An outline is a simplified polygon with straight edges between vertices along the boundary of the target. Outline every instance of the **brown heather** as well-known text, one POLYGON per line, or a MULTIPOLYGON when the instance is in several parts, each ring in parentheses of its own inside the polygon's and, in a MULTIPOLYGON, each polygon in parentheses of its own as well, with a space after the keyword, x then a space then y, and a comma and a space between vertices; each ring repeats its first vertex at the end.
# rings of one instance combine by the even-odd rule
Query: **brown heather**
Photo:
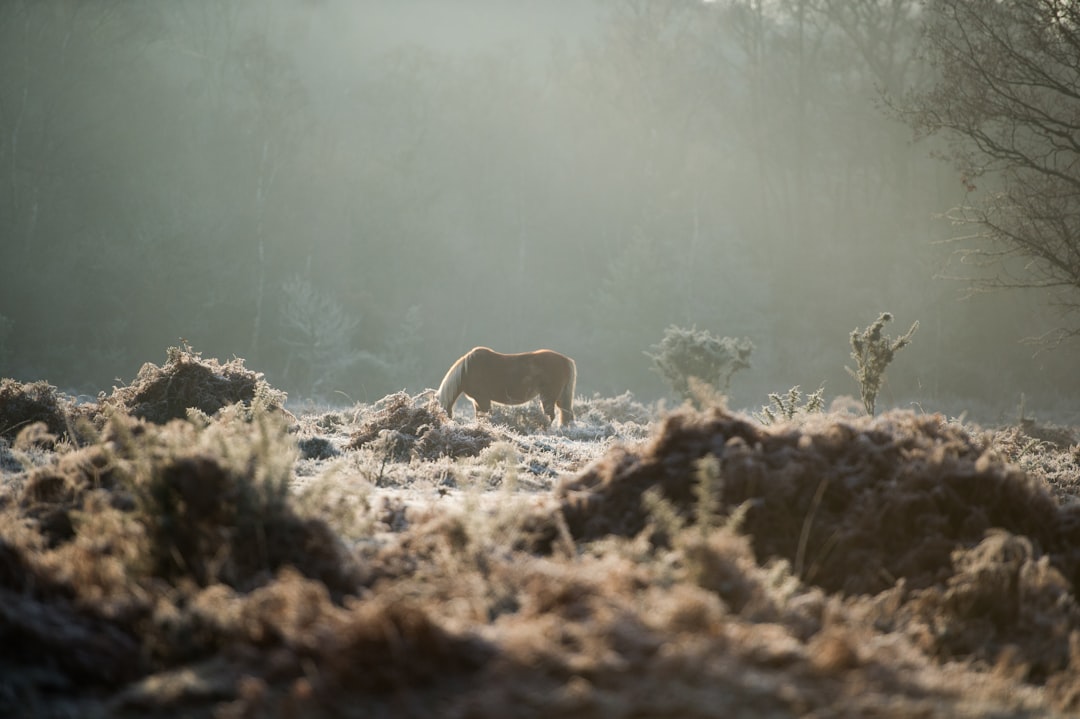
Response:
MULTIPOLYGON (((219 378, 201 386, 177 381, 187 399, 112 400, 74 410, 58 396, 56 425, 29 410, 20 430, 0 444, 0 715, 43 717, 467 717, 1054 716, 1080 712, 1080 611, 1075 600, 1080 571, 1080 458, 1074 429, 1013 426, 989 433, 935 416, 891 411, 875 418, 815 412, 767 425, 717 408, 652 415, 629 397, 578 399, 575 428, 532 430, 530 408, 503 408, 484 421, 450 421, 424 397, 391 396, 378 405, 290 416, 272 403, 230 392, 196 411, 175 410, 230 374, 194 355, 145 373, 219 378), (133 408, 152 406, 174 409, 140 419, 133 408), (68 432, 79 420, 87 427, 73 439, 68 432)), ((10 384, 4 390, 26 408, 35 407, 42 387, 10 384)))

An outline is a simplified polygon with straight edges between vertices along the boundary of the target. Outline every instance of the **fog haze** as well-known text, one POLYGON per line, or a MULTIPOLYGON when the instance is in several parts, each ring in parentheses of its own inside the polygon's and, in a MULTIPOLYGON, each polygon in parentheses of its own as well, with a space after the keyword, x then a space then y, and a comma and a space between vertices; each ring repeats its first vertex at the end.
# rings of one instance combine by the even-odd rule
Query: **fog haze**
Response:
POLYGON ((920 330, 892 367, 879 404, 1012 419, 1020 403, 1049 417, 1070 412, 1080 379, 1068 354, 1036 351, 1020 341, 1050 329, 1058 319, 1035 292, 962 298, 963 285, 946 279, 954 229, 942 217, 966 192, 959 176, 883 110, 882 97, 925 83, 930 71, 918 65, 915 3, 866 3, 867 13, 815 10, 805 3, 694 2, 348 2, 344 0, 132 3, 54 1, 0 7, 0 374, 93 394, 131 376, 183 339, 208 356, 239 356, 295 399, 373 401, 394 390, 435 387, 452 361, 476 344, 508 352, 550 347, 577 359, 580 394, 631 392, 648 401, 669 394, 644 354, 672 323, 754 341, 752 368, 734 377, 732 405, 757 408, 774 392, 825 385, 827 398, 859 392, 847 373, 849 333, 890 310, 896 335, 919 319, 920 330))

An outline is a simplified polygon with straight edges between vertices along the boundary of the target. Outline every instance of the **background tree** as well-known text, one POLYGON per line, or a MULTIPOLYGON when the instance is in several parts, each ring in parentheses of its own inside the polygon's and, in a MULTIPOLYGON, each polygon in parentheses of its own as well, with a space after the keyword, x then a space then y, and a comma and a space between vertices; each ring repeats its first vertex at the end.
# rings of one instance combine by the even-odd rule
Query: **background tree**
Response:
POLYGON ((348 368, 359 360, 360 355, 353 347, 354 334, 360 320, 347 314, 336 300, 319 292, 305 278, 295 277, 287 281, 282 288, 283 306, 280 311, 283 344, 290 349, 282 375, 307 396, 317 395, 324 390, 324 383, 337 381, 348 368))
POLYGON ((992 269, 991 273, 970 276, 977 288, 1036 288, 1050 291, 1053 299, 1071 317, 1055 335, 1058 339, 1080 332, 1080 241, 1080 5, 1068 0, 933 0, 927 3, 925 49, 936 76, 930 87, 905 95, 899 113, 920 135, 940 135, 949 141, 949 153, 968 192, 966 202, 952 212, 953 219, 969 231, 958 254, 961 261, 992 269))

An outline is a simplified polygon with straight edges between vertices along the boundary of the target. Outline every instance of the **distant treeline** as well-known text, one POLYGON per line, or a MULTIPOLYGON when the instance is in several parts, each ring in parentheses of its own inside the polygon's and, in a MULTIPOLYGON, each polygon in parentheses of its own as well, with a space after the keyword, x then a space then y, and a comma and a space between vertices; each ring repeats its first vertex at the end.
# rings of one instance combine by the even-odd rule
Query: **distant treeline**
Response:
POLYGON ((956 302, 959 286, 934 278, 950 248, 937 245, 952 229, 937 216, 963 197, 961 178, 881 108, 882 91, 896 95, 927 80, 931 71, 919 62, 917 2, 866 4, 866 15, 850 14, 843 3, 815 4, 798 15, 763 10, 760 3, 606 2, 586 29, 579 9, 546 20, 551 42, 489 41, 457 49, 422 44, 427 27, 374 38, 375 4, 270 2, 121 4, 69 1, 0 4, 0 321, 0 375, 93 392, 130 377, 181 339, 213 356, 239 356, 294 396, 374 400, 394 390, 434 386, 452 361, 477 343, 508 351, 553 347, 578 360, 579 392, 660 397, 666 390, 644 354, 672 323, 754 341, 754 362, 731 386, 736 404, 761 405, 769 391, 825 383, 829 395, 858 391, 845 374, 848 332, 886 308, 922 328, 881 402, 976 400, 999 406, 1076 390, 1075 363, 1053 353, 1036 357, 1017 341, 1050 326, 1037 297, 1014 295, 956 302))

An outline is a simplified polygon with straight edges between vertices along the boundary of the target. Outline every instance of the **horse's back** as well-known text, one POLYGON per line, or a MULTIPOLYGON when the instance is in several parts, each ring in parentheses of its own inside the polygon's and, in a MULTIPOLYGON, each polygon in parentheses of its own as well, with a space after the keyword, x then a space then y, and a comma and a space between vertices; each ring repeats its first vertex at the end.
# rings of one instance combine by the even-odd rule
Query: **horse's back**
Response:
POLYGON ((569 357, 556 351, 548 349, 541 349, 517 353, 501 353, 484 346, 478 346, 469 351, 468 356, 491 358, 497 361, 524 361, 530 359, 537 359, 543 361, 559 362, 573 365, 573 360, 569 357))
POLYGON ((498 363, 519 363, 534 360, 555 363, 573 364, 573 360, 567 356, 550 349, 540 349, 532 351, 516 353, 501 353, 484 346, 477 346, 470 350, 463 359, 471 363, 475 361, 498 363))
POLYGON ((465 392, 470 395, 469 389, 487 394, 493 397, 511 395, 518 397, 532 392, 532 396, 557 384, 560 388, 576 372, 573 360, 558 352, 546 349, 517 353, 500 353, 485 347, 475 347, 466 355, 465 392))

